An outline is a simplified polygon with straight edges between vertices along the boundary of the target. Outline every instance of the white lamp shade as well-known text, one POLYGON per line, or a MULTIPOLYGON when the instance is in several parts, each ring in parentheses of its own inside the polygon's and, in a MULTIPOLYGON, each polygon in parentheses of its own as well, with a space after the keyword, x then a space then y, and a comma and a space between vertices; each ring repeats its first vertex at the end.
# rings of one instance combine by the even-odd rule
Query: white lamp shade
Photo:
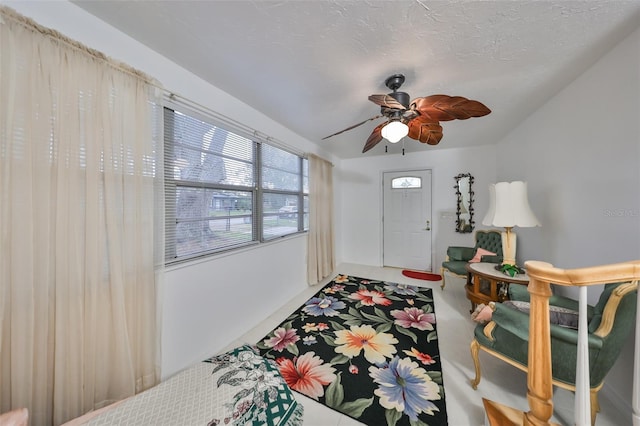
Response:
POLYGON ((518 226, 521 227, 529 227, 540 226, 540 224, 529 206, 527 192, 527 182, 515 181, 513 182, 501 182, 489 185, 490 203, 489 209, 482 223, 487 226, 510 227, 518 226))
POLYGON ((407 125, 399 121, 391 121, 386 125, 382 128, 381 133, 382 137, 386 139, 392 143, 396 143, 402 139, 403 137, 407 136, 409 130, 407 125))

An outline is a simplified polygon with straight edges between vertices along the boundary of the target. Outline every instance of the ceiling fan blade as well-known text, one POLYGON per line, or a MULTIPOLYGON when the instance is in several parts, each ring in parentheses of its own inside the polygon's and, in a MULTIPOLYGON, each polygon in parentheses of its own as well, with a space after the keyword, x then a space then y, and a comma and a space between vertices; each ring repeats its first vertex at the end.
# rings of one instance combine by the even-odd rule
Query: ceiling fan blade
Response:
POLYGON ((443 129, 437 121, 433 121, 423 116, 420 116, 408 122, 409 130, 408 136, 413 139, 417 140, 422 143, 426 143, 430 145, 437 145, 443 137, 443 129))
POLYGON ((379 125, 374 129, 369 137, 366 142, 363 148, 362 153, 364 153, 371 149, 380 142, 383 138, 381 134, 382 128, 389 122, 386 122, 379 125))
POLYGON ((351 126, 340 131, 325 137, 321 139, 324 140, 342 133, 355 128, 369 121, 382 117, 382 115, 378 115, 351 126))
POLYGON ((421 115, 429 117, 432 121, 447 121, 457 119, 462 120, 474 117, 481 117, 488 114, 492 111, 479 101, 472 100, 459 96, 437 95, 432 95, 427 97, 416 98, 411 103, 411 108, 417 110, 421 115))
POLYGON ((369 96, 368 99, 379 106, 384 107, 403 110, 406 109, 405 106, 389 95, 383 94, 375 94, 369 96))

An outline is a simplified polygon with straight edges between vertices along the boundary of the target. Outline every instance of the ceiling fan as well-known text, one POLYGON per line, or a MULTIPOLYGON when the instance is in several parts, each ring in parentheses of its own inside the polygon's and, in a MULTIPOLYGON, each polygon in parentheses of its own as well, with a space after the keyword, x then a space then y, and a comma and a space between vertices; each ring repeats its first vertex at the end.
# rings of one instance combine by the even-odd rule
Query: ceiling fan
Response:
POLYGON ((384 138, 394 144, 407 135, 412 139, 432 145, 438 144, 443 136, 442 128, 438 122, 457 119, 462 120, 472 117, 483 117, 492 111, 482 103, 459 96, 435 95, 417 98, 409 102, 410 97, 407 93, 397 91, 406 80, 403 74, 395 74, 385 79, 385 85, 393 92, 388 94, 378 94, 370 95, 368 99, 382 108, 380 114, 323 138, 324 140, 355 128, 369 121, 382 117, 386 117, 387 121, 376 126, 367 140, 362 151, 364 153, 371 149, 384 138))

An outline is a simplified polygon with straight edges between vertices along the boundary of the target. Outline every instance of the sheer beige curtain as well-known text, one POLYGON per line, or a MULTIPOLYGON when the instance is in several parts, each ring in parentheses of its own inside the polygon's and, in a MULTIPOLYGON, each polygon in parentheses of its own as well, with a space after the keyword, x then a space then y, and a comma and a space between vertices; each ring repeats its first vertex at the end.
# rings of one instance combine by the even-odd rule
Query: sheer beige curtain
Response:
POLYGON ((0 412, 19 407, 29 408, 31 425, 58 424, 93 409, 128 396, 156 384, 159 378, 157 288, 161 276, 162 236, 162 153, 160 93, 150 79, 31 21, 4 7, 0 9, 0 412))
POLYGON ((308 158, 309 164, 309 222, 307 260, 308 283, 311 285, 316 284, 331 273, 335 268, 333 210, 333 167, 331 163, 313 154, 309 154, 308 158))

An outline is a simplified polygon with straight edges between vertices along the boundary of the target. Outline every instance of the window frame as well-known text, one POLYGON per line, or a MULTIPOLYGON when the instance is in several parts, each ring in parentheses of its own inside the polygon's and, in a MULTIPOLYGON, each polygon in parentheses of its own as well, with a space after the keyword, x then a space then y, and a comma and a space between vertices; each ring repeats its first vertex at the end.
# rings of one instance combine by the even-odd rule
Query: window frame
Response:
MULTIPOLYGON (((169 266, 184 262, 241 250, 251 247, 308 232, 308 188, 308 161, 303 154, 297 153, 268 138, 260 138, 255 130, 252 135, 240 124, 231 122, 227 119, 217 117, 217 114, 210 111, 201 111, 175 102, 165 102, 163 106, 163 119, 168 111, 181 114, 204 123, 224 130, 251 141, 253 157, 252 167, 253 179, 251 186, 238 185, 178 179, 174 176, 174 150, 177 145, 166 122, 162 125, 165 130, 164 144, 165 166, 164 184, 165 190, 165 265, 169 266), (251 228, 251 240, 177 256, 177 231, 178 217, 177 195, 180 188, 193 188, 205 190, 247 192, 251 193, 251 210, 248 214, 250 218, 251 228), (264 145, 295 155, 299 164, 299 184, 297 190, 266 189, 262 187, 262 153, 264 145), (263 201, 265 194, 283 195, 296 198, 298 207, 297 220, 297 227, 296 231, 275 235, 265 235, 265 228, 263 224, 263 201)), ((202 217, 197 220, 206 221, 208 217, 202 217)))

